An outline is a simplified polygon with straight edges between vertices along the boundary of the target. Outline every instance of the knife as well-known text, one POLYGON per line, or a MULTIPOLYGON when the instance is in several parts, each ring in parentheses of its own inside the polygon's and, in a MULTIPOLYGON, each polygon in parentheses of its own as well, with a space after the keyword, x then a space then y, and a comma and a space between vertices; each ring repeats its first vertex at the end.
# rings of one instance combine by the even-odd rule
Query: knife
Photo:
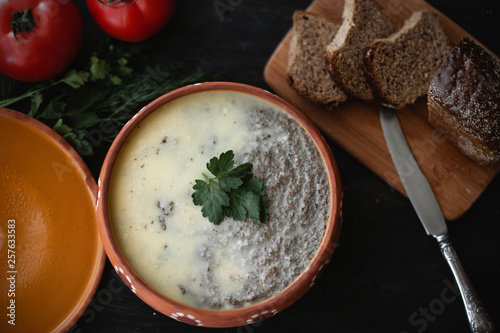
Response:
POLYGON ((380 109, 380 119, 386 143, 392 159, 404 188, 427 234, 433 236, 439 244, 442 254, 446 260, 456 280, 465 308, 471 330, 475 333, 491 333, 495 331, 494 325, 485 308, 479 299, 467 276, 449 239, 446 223, 439 205, 427 180, 417 163, 406 140, 398 120, 395 109, 382 105, 380 109))

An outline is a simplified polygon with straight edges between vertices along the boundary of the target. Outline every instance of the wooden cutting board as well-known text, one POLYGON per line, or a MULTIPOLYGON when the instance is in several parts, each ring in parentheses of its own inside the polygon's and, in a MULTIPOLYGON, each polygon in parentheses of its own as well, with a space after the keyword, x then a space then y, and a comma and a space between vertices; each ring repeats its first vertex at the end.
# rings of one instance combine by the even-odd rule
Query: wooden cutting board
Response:
MULTIPOLYGON (((319 128, 323 133, 345 149, 362 163, 400 192, 406 195, 391 159, 383 135, 379 119, 378 105, 357 101, 347 101, 330 110, 309 102, 298 95, 288 86, 286 71, 291 32, 289 31, 270 58, 264 70, 264 79, 273 90, 308 116, 319 128)), ((426 98, 422 98, 414 104, 398 111, 398 117, 409 144, 422 170, 428 179, 447 220, 455 220, 469 209, 500 170, 500 163, 494 166, 481 166, 464 156, 460 152, 447 142, 445 138, 427 122, 427 113, 426 98)), ((402 24, 414 11, 427 8, 436 12, 443 28, 449 37, 451 44, 455 45, 465 36, 475 39, 453 22, 424 1, 420 0, 377 0, 394 18, 398 22, 402 24)), ((343 0, 315 0, 306 10, 326 16, 340 23, 343 9, 343 0)))

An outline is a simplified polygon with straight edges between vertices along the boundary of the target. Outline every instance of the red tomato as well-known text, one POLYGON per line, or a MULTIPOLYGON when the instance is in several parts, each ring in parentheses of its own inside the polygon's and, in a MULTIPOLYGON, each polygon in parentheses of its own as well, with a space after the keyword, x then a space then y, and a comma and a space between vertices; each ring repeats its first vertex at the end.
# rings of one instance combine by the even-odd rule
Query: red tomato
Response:
POLYGON ((51 78, 62 72, 73 60, 79 52, 83 39, 83 24, 79 10, 71 0, 0 0, 0 72, 15 79, 23 81, 39 81, 51 78), (12 14, 17 17, 17 26, 12 14), (24 24, 19 23, 24 20, 24 24))
POLYGON ((136 42, 144 40, 150 37, 163 28, 173 15, 176 0, 86 0, 89 11, 95 20, 104 32, 111 36, 124 41, 132 42, 136 42))

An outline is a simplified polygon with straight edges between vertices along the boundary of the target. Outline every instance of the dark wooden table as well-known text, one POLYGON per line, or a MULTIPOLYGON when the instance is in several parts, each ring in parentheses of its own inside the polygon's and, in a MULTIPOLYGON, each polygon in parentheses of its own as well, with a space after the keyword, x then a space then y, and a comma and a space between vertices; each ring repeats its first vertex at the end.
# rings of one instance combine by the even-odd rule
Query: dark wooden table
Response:
MULTIPOLYGON (((340 170, 345 193, 344 220, 339 245, 325 273, 312 289, 299 301, 278 315, 259 323, 237 328, 213 329, 193 327, 166 317, 144 303, 121 282, 108 261, 99 287, 91 303, 71 332, 244 332, 409 332, 470 332, 462 302, 457 293, 452 275, 434 239, 426 235, 408 200, 371 172, 336 144, 328 141, 340 170)), ((152 41, 158 47, 150 55, 150 64, 194 58, 203 70, 226 71, 230 80, 269 89, 263 79, 263 69, 273 51, 291 26, 291 18, 294 10, 307 8, 310 0, 179 0, 173 20, 152 41)), ((453 243, 472 282, 496 323, 500 327, 500 180, 498 176, 468 212, 459 219, 448 224, 453 243)), ((498 55, 500 51, 500 0, 428 0, 432 5, 460 25, 498 55)), ((84 18, 86 43, 90 44, 104 36, 90 16, 83 1, 78 2, 84 18)), ((84 158, 97 179, 103 156, 98 155, 84 158)))

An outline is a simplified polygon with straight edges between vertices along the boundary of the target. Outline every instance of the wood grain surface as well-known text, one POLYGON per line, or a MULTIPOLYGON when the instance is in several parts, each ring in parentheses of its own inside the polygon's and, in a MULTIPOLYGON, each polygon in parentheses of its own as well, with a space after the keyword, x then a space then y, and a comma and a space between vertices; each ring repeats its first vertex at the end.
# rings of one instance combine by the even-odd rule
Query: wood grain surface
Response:
MULTIPOLYGON (((380 124, 377 104, 351 100, 329 110, 306 100, 300 96, 288 85, 286 71, 291 30, 278 46, 266 65, 264 72, 264 80, 275 92, 290 102, 309 117, 323 133, 345 149, 362 163, 400 192, 405 193, 387 149, 380 124)), ((427 122, 427 111, 426 98, 422 97, 416 103, 398 111, 398 118, 415 157, 431 185, 446 219, 455 220, 469 209, 500 170, 500 163, 494 166, 481 166, 463 155, 447 141, 445 137, 427 122)), ((474 38, 452 21, 425 2, 420 0, 401 1, 397 0, 378 0, 381 6, 386 9, 398 23, 402 24, 414 11, 426 8, 435 11, 444 30, 453 46, 466 36, 474 38)), ((342 18, 343 0, 315 0, 306 10, 326 16, 340 23, 342 18)), ((413 166, 409 165, 408 173, 413 166)))

